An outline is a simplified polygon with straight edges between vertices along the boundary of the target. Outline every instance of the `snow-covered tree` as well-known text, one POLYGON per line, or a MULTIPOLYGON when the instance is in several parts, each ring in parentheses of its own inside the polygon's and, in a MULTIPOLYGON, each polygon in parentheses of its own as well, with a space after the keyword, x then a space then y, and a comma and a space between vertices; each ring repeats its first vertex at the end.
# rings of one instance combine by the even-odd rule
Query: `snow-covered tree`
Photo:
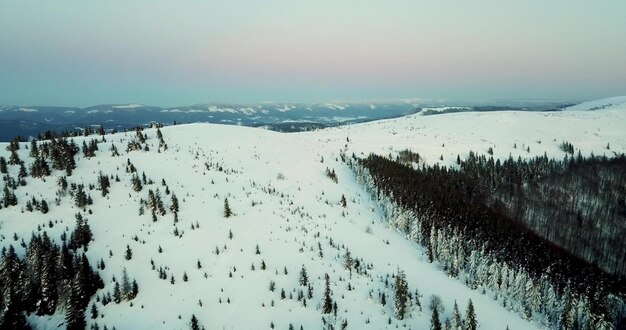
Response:
POLYGON ((394 313, 397 318, 401 320, 404 319, 406 312, 408 300, 408 285, 404 271, 398 269, 395 279, 394 309, 394 313))

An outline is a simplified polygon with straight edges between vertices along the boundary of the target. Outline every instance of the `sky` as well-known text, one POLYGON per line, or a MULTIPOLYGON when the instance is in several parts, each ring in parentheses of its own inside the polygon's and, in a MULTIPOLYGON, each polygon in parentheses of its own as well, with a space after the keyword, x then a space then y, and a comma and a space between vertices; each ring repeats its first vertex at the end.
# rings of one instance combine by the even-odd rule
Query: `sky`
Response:
POLYGON ((586 100, 626 94, 626 0, 587 1, 567 0, 503 0, 445 1, 438 0, 350 1, 325 0, 307 1, 281 0, 252 1, 232 0, 132 0, 66 0, 60 1, 0 0, 0 105, 21 105, 88 106, 97 104, 128 103, 168 106, 213 102, 249 103, 269 101, 286 102, 310 102, 415 98, 476 101, 511 99, 543 99, 586 100))

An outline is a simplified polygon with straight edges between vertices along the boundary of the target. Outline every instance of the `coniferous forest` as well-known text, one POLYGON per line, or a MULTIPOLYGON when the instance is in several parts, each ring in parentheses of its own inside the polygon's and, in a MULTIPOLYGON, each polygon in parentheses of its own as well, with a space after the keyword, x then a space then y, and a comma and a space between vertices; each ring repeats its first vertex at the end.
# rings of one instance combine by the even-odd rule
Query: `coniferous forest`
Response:
POLYGON ((626 325, 624 261, 624 215, 626 159, 622 154, 613 158, 599 157, 566 157, 563 161, 539 157, 528 160, 510 158, 503 162, 471 153, 464 162, 458 158, 456 167, 434 166, 410 166, 376 154, 360 160, 354 157, 352 164, 359 180, 380 203, 390 223, 426 249, 430 261, 438 261, 449 275, 464 280, 468 286, 482 291, 528 319, 546 317, 543 321, 555 329, 593 329, 612 324, 618 329, 626 325))
POLYGON ((0 329, 30 329, 24 316, 24 312, 40 315, 52 315, 56 312, 58 304, 65 306, 67 329, 85 329, 85 311, 90 300, 97 290, 103 288, 104 284, 97 272, 93 270, 84 252, 87 248, 92 236, 89 226, 79 213, 77 215, 77 227, 68 237, 65 233, 61 238, 61 246, 49 237, 45 231, 41 234, 33 234, 28 244, 25 248, 25 257, 19 258, 12 244, 8 249, 2 249, 2 259, 0 266, 0 329))

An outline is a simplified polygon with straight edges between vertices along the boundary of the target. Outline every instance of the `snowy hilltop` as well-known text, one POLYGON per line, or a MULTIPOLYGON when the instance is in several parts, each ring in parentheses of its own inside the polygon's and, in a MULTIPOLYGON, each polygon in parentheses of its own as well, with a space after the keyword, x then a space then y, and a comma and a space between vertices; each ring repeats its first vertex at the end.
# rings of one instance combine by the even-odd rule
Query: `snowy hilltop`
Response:
MULTIPOLYGON (((462 251, 440 236, 440 250, 432 251, 408 235, 390 217, 411 216, 408 212, 400 215, 376 196, 376 188, 364 180, 355 163, 373 153, 393 160, 404 156, 411 167, 440 165, 455 168, 471 153, 503 160, 529 160, 539 156, 561 160, 569 153, 569 143, 583 156, 613 156, 626 152, 626 103, 623 98, 593 104, 585 109, 603 107, 602 111, 523 112, 519 111, 463 112, 429 116, 415 115, 299 133, 281 133, 257 128, 211 124, 160 126, 117 133, 39 141, 0 143, 0 170, 4 179, 0 215, 0 246, 3 250, 0 278, 2 315, 0 321, 7 328, 23 327, 22 318, 34 329, 114 329, 391 329, 398 328, 425 329, 438 322, 446 329, 530 329, 553 328, 556 320, 550 320, 557 304, 547 291, 566 297, 561 286, 530 280, 536 276, 514 267, 498 268, 498 274, 514 274, 516 279, 493 278, 493 272, 484 266, 485 281, 472 284, 466 268, 445 263, 453 255, 469 264, 471 251, 462 251), (509 281, 511 289, 523 286, 528 293, 500 293, 509 281)), ((608 318, 587 317, 585 298, 580 297, 571 317, 598 328, 613 326, 608 318)), ((127 105, 123 111, 139 109, 140 105, 127 105)))

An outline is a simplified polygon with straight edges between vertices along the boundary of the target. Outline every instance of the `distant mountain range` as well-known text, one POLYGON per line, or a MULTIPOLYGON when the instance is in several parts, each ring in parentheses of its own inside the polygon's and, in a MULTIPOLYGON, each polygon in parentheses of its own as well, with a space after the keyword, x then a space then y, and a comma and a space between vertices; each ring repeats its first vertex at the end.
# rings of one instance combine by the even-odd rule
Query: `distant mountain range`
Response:
POLYGON ((166 124, 205 122, 259 127, 288 132, 309 130, 327 127, 396 117, 419 112, 425 115, 464 111, 524 110, 531 111, 559 110, 566 106, 565 104, 543 102, 523 104, 472 105, 452 104, 436 101, 405 100, 393 102, 366 102, 305 104, 299 103, 265 103, 241 105, 217 103, 200 104, 187 106, 171 107, 148 106, 139 104, 114 104, 100 105, 83 108, 73 107, 29 106, 0 106, 0 141, 8 141, 19 135, 26 138, 35 137, 39 134, 48 131, 62 131, 81 130, 89 126, 101 126, 108 130, 122 130, 155 122, 166 124))

